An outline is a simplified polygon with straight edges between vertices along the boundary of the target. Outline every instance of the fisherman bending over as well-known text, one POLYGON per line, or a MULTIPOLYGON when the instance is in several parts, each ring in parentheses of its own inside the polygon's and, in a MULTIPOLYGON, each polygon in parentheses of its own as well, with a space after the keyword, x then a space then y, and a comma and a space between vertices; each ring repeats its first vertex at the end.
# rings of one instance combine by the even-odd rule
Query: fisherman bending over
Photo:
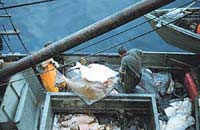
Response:
POLYGON ((119 71, 120 73, 120 81, 122 84, 123 89, 125 93, 130 93, 134 92, 134 89, 139 82, 140 82, 142 70, 141 69, 141 59, 142 51, 138 49, 132 49, 128 51, 127 50, 126 48, 122 46, 118 50, 119 55, 122 59, 121 60, 121 66, 119 71))
MULTIPOLYGON (((62 89, 66 87, 66 82, 63 76, 57 69, 59 66, 59 64, 52 58, 49 59, 45 61, 44 61, 37 66, 37 70, 41 73, 40 76, 42 82, 46 91, 51 92, 58 92, 62 89)), ((53 43, 51 42, 47 42, 46 44, 45 42, 45 47, 47 47, 51 44, 53 43)))

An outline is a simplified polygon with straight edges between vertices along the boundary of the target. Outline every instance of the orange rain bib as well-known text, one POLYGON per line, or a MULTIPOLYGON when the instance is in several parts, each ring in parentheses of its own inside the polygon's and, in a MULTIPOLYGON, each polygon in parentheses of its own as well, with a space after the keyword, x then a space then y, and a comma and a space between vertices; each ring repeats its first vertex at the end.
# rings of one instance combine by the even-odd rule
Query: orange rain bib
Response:
POLYGON ((197 34, 200 34, 200 23, 197 27, 197 34))
POLYGON ((56 78, 57 70, 53 64, 48 64, 44 69, 44 73, 40 74, 41 79, 45 88, 48 92, 59 92, 59 91, 58 87, 55 87, 55 82, 56 78))

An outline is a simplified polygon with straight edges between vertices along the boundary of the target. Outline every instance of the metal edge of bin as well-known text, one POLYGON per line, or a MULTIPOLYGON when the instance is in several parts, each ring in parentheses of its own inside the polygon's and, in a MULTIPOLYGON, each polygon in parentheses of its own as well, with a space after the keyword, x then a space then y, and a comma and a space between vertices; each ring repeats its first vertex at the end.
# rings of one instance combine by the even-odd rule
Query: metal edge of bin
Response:
MULTIPOLYGON (((114 97, 123 97, 121 96, 126 97, 143 97, 150 98, 151 99, 156 97, 152 94, 116 94, 118 95, 114 94, 110 94, 105 98, 114 97)), ((47 93, 51 96, 56 96, 54 97, 58 96, 62 97, 62 96, 77 97, 77 95, 72 92, 58 92, 60 93, 54 92, 49 92, 47 93)))
POLYGON ((160 126, 158 118, 158 113, 157 106, 156 102, 155 95, 152 94, 151 97, 152 103, 152 107, 154 119, 155 122, 154 122, 156 129, 154 130, 160 130, 160 126), (155 110, 155 108, 156 108, 156 109, 155 110))
MULTIPOLYGON (((43 109, 41 122, 40 129, 38 130, 47 130, 47 118, 49 113, 51 113, 49 109, 50 109, 51 99, 52 98, 71 97, 69 98, 76 97, 78 96, 73 93, 59 92, 61 93, 52 92, 48 92, 46 95, 46 97, 43 109)), ((158 115, 157 107, 155 97, 153 94, 121 94, 117 95, 108 95, 106 99, 108 98, 115 97, 122 97, 123 95, 123 98, 134 97, 139 98, 137 99, 142 98, 149 98, 151 101, 152 111, 152 115, 154 119, 155 130, 159 130, 159 126, 158 115)))
POLYGON ((47 119, 49 111, 51 100, 51 93, 47 92, 44 104, 42 111, 41 118, 41 122, 39 128, 39 130, 47 130, 46 127, 47 123, 46 125, 47 121, 47 119))
POLYGON ((196 130, 199 130, 200 129, 199 126, 200 128, 199 123, 200 123, 199 120, 200 116, 199 105, 199 96, 197 96, 195 100, 195 118, 196 124, 195 122, 196 126, 196 130))

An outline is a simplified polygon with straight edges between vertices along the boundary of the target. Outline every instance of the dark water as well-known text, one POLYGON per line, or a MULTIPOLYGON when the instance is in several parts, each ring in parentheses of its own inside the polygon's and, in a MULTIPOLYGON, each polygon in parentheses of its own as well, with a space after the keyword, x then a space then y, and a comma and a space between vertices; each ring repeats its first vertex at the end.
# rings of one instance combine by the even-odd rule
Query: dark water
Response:
MULTIPOLYGON (((21 36, 25 44, 29 51, 37 51, 42 48, 46 41, 56 41, 81 29, 122 9, 126 8, 126 7, 135 3, 140 0, 58 0, 53 2, 37 5, 12 9, 9 10, 9 12, 12 16, 13 21, 16 27, 20 30, 21 36)), ((155 33, 151 33, 149 34, 132 41, 131 41, 124 45, 128 48, 138 48, 147 51, 184 51, 172 46, 167 44, 155 33)), ((101 50, 127 40, 131 38, 142 34, 152 29, 147 22, 146 24, 143 25, 128 32, 108 40, 100 43, 96 45, 80 51, 79 53, 94 53, 101 50)), ((119 32, 125 29, 127 29, 140 23, 145 21, 144 16, 138 19, 120 27, 99 37, 85 43, 77 47, 73 50, 79 49, 101 39, 119 32)), ((26 53, 25 52, 19 41, 16 36, 10 36, 8 41, 14 52, 26 53)), ((162 8, 178 7, 191 0, 178 0, 168 5, 162 8)), ((0 27, 2 31, 2 24, 8 29, 12 29, 11 25, 9 24, 7 19, 0 18, 0 27)), ((4 5, 10 5, 18 3, 27 2, 33 0, 20 0, 16 1, 10 0, 6 0, 4 5)), ((2 53, 10 53, 6 45, 5 44, 2 53)), ((116 48, 111 49, 105 52, 116 52, 116 48)), ((1 15, 4 11, 0 11, 1 15)), ((73 51, 67 51, 72 53, 73 51)))

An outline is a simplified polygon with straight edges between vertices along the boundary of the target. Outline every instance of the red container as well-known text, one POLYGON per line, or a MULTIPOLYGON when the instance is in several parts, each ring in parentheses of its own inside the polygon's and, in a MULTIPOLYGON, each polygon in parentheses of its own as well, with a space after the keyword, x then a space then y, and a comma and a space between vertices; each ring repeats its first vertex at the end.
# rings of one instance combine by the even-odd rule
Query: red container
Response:
POLYGON ((189 95, 192 100, 195 100, 195 97, 198 96, 198 91, 197 86, 190 72, 186 72, 185 76, 184 83, 187 89, 189 95))

